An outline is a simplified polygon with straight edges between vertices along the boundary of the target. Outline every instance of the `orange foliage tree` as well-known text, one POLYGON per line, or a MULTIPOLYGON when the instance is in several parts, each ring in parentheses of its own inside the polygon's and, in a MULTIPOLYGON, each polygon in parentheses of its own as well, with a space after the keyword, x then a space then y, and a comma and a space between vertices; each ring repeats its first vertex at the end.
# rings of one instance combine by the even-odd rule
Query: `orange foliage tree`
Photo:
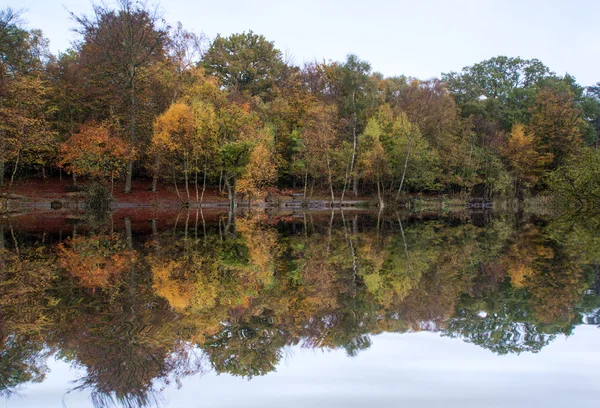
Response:
POLYGON ((102 234, 88 237, 81 236, 72 238, 65 244, 60 244, 58 250, 59 264, 70 275, 76 278, 83 287, 93 289, 108 289, 117 282, 120 275, 129 268, 130 264, 133 260, 133 256, 126 248, 125 242, 115 235, 106 235, 102 234))
POLYGON ((111 183, 125 173, 127 163, 135 156, 134 152, 125 141, 115 135, 113 130, 107 125, 90 122, 82 126, 81 130, 68 141, 61 145, 61 156, 60 165, 68 171, 78 175, 90 177, 99 181, 104 182, 110 179, 111 183))

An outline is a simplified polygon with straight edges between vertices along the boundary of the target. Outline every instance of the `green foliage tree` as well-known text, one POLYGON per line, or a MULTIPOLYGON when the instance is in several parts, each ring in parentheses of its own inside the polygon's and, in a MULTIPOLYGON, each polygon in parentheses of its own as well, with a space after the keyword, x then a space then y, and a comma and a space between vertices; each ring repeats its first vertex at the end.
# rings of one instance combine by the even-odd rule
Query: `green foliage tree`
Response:
POLYGON ((217 76, 225 87, 231 91, 253 96, 268 97, 283 67, 282 53, 276 48, 272 42, 267 41, 266 37, 250 32, 238 34, 234 34, 228 37, 217 36, 203 58, 203 65, 209 75, 217 76))

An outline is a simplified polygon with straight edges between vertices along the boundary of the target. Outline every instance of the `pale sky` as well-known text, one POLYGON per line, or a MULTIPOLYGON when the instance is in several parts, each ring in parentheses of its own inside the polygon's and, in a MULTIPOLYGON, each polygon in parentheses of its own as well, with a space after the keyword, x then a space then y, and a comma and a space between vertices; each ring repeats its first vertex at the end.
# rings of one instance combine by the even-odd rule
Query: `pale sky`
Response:
MULTIPOLYGON (((187 29, 213 38, 218 33, 225 35, 250 30, 263 35, 280 49, 292 55, 296 64, 314 60, 343 60, 347 54, 354 53, 372 64, 373 69, 387 76, 404 75, 427 79, 499 55, 538 58, 558 74, 570 73, 583 85, 592 85, 600 80, 600 22, 600 0, 445 0, 359 0, 256 0, 199 1, 195 0, 164 0, 160 3, 169 24, 181 21, 187 29)), ((29 28, 40 28, 51 41, 51 51, 56 52, 67 48, 74 35, 70 30, 74 26, 66 9, 79 14, 91 11, 91 2, 86 0, 4 0, 5 6, 28 9, 24 16, 29 28)))

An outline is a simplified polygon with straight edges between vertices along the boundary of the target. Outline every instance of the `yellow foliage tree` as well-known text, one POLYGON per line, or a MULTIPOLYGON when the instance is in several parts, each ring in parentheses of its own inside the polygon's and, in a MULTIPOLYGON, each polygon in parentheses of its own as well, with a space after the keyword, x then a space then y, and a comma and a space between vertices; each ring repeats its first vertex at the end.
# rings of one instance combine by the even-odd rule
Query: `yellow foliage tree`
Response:
POLYGON ((189 182, 189 178, 195 158, 194 156, 195 134, 196 136, 194 110, 188 105, 181 103, 173 103, 168 110, 157 118, 154 124, 154 135, 152 141, 153 151, 161 157, 168 158, 166 162, 171 165, 171 173, 177 194, 181 201, 189 203, 190 199, 189 182), (178 171, 183 173, 185 185, 187 201, 184 201, 177 187, 177 179, 176 174, 178 171))
POLYGON ((545 165, 552 161, 552 154, 538 152, 534 135, 525 131, 525 127, 521 124, 515 124, 502 151, 503 155, 509 164, 509 168, 514 178, 515 192, 522 188, 530 187, 535 185, 542 173, 545 165))
POLYGON ((243 176, 238 182, 238 191, 243 194, 247 194, 249 202, 253 196, 254 197, 258 196, 265 187, 273 183, 277 180, 277 161, 272 148, 267 141, 262 141, 255 146, 250 154, 249 161, 243 176))

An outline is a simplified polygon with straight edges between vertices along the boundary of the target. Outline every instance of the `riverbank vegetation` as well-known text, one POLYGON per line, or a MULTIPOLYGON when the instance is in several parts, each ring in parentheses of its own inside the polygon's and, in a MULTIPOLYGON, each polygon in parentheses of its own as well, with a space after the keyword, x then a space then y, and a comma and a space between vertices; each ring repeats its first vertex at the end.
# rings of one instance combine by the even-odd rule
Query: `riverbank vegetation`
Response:
POLYGON ((152 177, 151 189, 155 190, 159 181, 174 183, 180 202, 203 201, 206 189, 219 189, 235 208, 240 194, 249 200, 264 200, 269 188, 296 189, 307 200, 315 190, 326 191, 332 203, 360 195, 376 196, 380 206, 399 201, 407 193, 460 194, 482 197, 522 198, 551 193, 573 205, 590 207, 597 199, 597 169, 600 128, 600 86, 583 87, 570 75, 559 76, 537 59, 498 56, 434 78, 386 77, 355 55, 349 55, 345 61, 315 61, 299 66, 287 60, 273 42, 251 31, 208 40, 177 24, 170 26, 146 3, 130 0, 118 0, 115 7, 96 5, 91 15, 72 15, 73 25, 79 35, 71 48, 53 56, 41 31, 26 29, 19 12, 7 8, 0 12, 0 182, 8 192, 18 177, 67 172, 76 177, 91 179, 108 191, 116 179, 123 179, 125 192, 131 192, 133 177, 152 177))

